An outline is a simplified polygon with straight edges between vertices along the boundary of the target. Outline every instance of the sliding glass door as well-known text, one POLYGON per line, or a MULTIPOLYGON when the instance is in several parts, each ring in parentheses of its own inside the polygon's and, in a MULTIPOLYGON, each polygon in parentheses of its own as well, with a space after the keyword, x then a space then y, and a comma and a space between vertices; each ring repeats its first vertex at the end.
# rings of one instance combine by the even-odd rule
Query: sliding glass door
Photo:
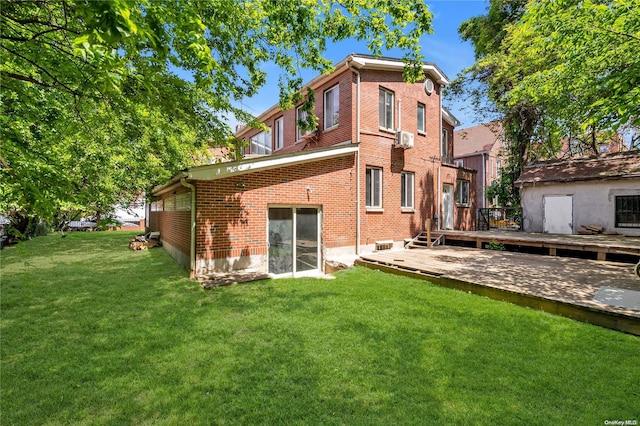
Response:
POLYGON ((294 274, 307 271, 315 271, 319 270, 320 253, 319 215, 318 208, 274 207, 269 209, 268 237, 269 241, 268 260, 269 272, 275 274, 294 274))

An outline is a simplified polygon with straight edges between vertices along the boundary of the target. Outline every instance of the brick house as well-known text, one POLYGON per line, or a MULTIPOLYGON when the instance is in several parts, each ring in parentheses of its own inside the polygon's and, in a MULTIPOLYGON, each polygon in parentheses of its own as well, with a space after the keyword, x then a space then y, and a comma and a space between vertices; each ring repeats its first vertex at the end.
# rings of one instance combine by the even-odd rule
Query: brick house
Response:
POLYGON ((495 207, 494 202, 486 197, 486 191, 500 175, 500 169, 504 164, 500 154, 503 146, 503 131, 502 124, 496 121, 454 131, 454 147, 455 151, 453 155, 454 163, 458 166, 477 171, 476 188, 475 188, 477 208, 484 208, 495 207))
POLYGON ((472 229, 475 218, 475 172, 450 165, 453 148, 453 131, 458 122, 441 104, 441 88, 448 83, 447 78, 434 64, 424 63, 425 81, 407 85, 401 77, 404 65, 401 60, 352 54, 336 65, 334 72, 317 77, 308 84, 315 92, 318 129, 307 133, 296 125, 302 114, 298 108, 283 111, 275 105, 258 117, 270 130, 242 128, 235 135, 247 142, 244 160, 194 167, 181 172, 168 182, 155 188, 149 214, 149 229, 161 232, 163 245, 176 259, 196 274, 217 270, 255 269, 271 273, 299 275, 323 270, 325 260, 342 255, 356 255, 389 246, 402 247, 406 239, 414 237, 423 230, 426 219, 437 219, 435 228, 472 229))

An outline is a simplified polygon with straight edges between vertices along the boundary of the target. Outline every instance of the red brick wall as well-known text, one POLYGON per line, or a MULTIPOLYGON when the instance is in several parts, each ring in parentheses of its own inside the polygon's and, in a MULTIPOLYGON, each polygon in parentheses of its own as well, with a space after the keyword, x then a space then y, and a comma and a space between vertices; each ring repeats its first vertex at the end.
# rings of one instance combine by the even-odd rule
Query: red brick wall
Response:
MULTIPOLYGON (((163 211, 151 211, 149 214, 149 231, 161 231, 161 240, 170 244, 177 249, 189 256, 190 252, 190 234, 191 214, 191 210, 179 210, 169 211, 165 206, 163 211)), ((175 190, 164 194, 156 199, 161 199, 165 205, 174 201, 177 194, 182 194, 191 192, 187 188, 180 186, 175 190)))
POLYGON ((397 240, 413 237, 422 231, 425 220, 438 214, 437 189, 441 134, 440 125, 440 89, 437 85, 431 97, 425 94, 422 83, 405 84, 400 73, 366 70, 361 73, 361 177, 362 216, 361 244, 370 244, 378 240, 390 239, 397 240), (410 149, 394 148, 395 134, 379 129, 379 91, 380 87, 394 92, 395 102, 394 127, 414 133, 414 147, 410 149), (367 166, 380 167, 383 171, 383 212, 367 211, 365 204, 365 172, 367 166), (403 171, 415 173, 414 203, 416 212, 401 212, 401 179, 399 174, 403 171), (420 135, 417 130, 417 102, 425 104, 425 132, 420 135), (398 114, 398 99, 400 104, 400 114, 398 114))
MULTIPOLYGON (((272 129, 272 149, 275 148, 275 122, 278 118, 283 117, 284 133, 283 149, 273 151, 273 154, 292 152, 319 147, 325 147, 352 140, 352 127, 353 113, 351 109, 352 97, 354 93, 352 71, 346 70, 339 73, 319 87, 315 89, 315 103, 314 114, 318 119, 317 137, 297 141, 296 122, 296 107, 285 111, 278 110, 264 119, 263 123, 272 129), (325 91, 332 88, 339 84, 339 124, 327 130, 324 129, 324 95, 325 91)), ((248 142, 252 136, 260 132, 260 129, 250 129, 243 135, 243 139, 248 142)))
POLYGON ((196 255, 198 259, 210 259, 267 254, 267 229, 268 207, 273 204, 321 207, 323 218, 321 236, 324 248, 355 245, 355 177, 354 172, 355 156, 339 158, 286 167, 210 181, 197 181, 197 236, 196 255))

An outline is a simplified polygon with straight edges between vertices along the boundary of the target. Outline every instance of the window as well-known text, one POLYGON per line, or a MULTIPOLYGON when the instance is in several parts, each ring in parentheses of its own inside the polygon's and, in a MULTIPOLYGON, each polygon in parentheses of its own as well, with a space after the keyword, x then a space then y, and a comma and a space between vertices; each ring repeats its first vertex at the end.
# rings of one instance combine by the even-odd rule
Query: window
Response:
POLYGON ((441 149, 441 153, 442 161, 446 163, 450 163, 452 161, 449 157, 449 145, 448 130, 443 128, 442 132, 441 149))
POLYGON ((464 167, 464 160, 460 159, 456 159, 458 160, 454 160, 454 165, 458 167, 464 167))
POLYGON ((170 195, 170 196, 164 199, 164 211, 175 211, 175 195, 170 195))
POLYGON ((412 209, 414 208, 414 173, 402 172, 401 175, 401 208, 412 209))
POLYGON ((326 91, 324 95, 324 128, 328 129, 338 125, 339 117, 339 86, 334 86, 334 87, 326 91))
POLYGON ((469 181, 465 180, 457 180, 456 191, 456 202, 458 205, 462 205, 469 206, 469 181))
POLYGON ((306 121, 307 119, 307 112, 302 110, 302 107, 298 107, 296 111, 296 126, 297 140, 301 140, 303 136, 304 136, 309 134, 313 132, 309 130, 302 130, 298 123, 301 121, 306 121))
POLYGON ((191 210, 191 192, 186 192, 188 193, 184 193, 176 195, 175 204, 176 202, 176 210, 178 211, 191 210))
POLYGON ((276 119, 274 125, 274 140, 275 150, 281 149, 283 147, 284 133, 284 124, 283 117, 279 117, 281 118, 276 119))
POLYGON ((640 228, 640 195, 633 195, 629 196, 615 196, 615 227, 622 228, 640 228))
POLYGON ((266 155, 272 153, 271 144, 271 129, 259 133, 250 138, 250 154, 266 155))
POLYGON ((380 128, 389 130, 393 130, 394 124, 394 93, 386 89, 380 88, 379 95, 379 124, 380 128))
POLYGON ((378 168, 366 168, 366 207, 371 208, 382 208, 382 170, 378 168))
POLYGON ((420 133, 425 133, 425 114, 426 108, 424 104, 420 103, 418 103, 417 110, 417 131, 420 133))

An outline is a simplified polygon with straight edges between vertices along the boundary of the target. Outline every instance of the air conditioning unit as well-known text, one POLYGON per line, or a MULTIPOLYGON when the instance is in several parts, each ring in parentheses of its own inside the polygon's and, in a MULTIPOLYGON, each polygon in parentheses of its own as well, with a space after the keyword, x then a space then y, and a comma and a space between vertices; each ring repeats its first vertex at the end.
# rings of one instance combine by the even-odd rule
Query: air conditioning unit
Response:
POLYGON ((398 131, 397 134, 397 138, 395 146, 407 149, 409 148, 413 148, 414 144, 414 134, 410 132, 404 131, 398 131))

